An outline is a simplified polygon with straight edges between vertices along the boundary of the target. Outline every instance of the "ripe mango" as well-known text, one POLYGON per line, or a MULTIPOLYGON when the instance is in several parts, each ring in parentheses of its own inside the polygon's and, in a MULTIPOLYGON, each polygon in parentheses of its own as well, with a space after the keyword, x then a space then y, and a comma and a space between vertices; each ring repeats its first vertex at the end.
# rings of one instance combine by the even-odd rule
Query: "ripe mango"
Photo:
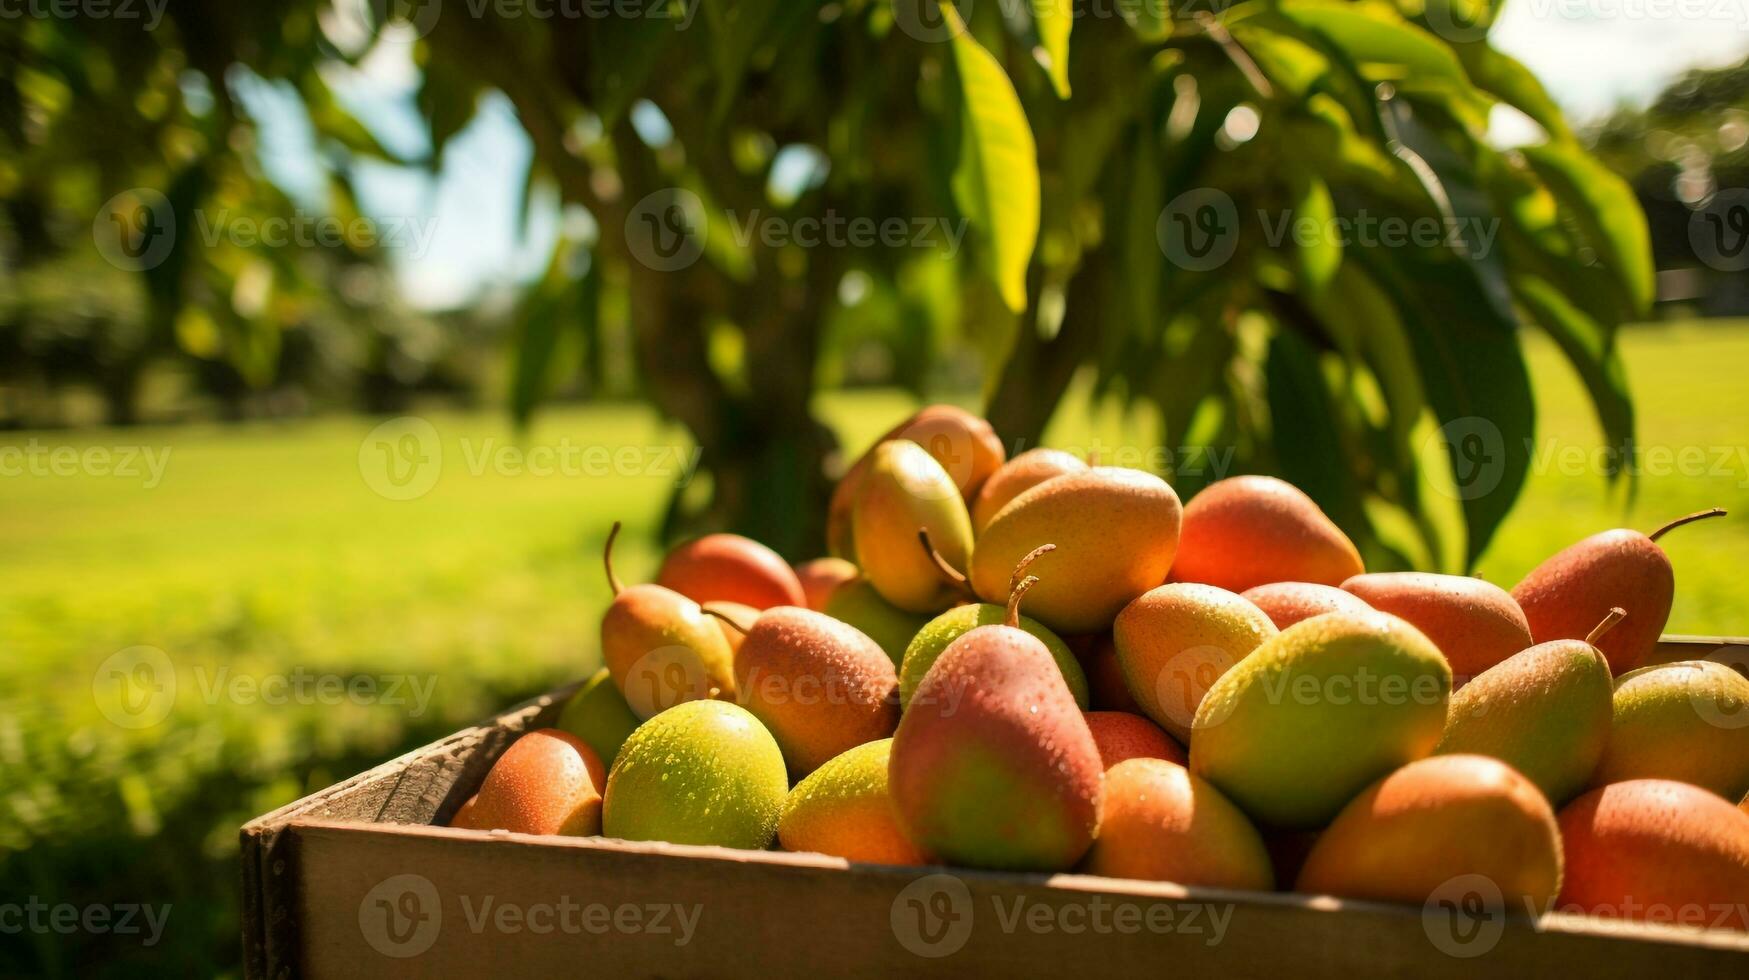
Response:
POLYGON ((1199 492, 1184 509, 1182 535, 1172 574, 1173 581, 1207 583, 1238 593, 1271 582, 1296 581, 1335 586, 1365 570, 1355 545, 1305 493, 1287 482, 1268 476, 1246 475, 1216 481, 1199 492))
POLYGON ((1190 749, 1191 771, 1211 781, 1259 823, 1286 830, 1323 826, 1355 795, 1381 776, 1430 753, 1442 735, 1451 683, 1450 669, 1434 644, 1403 620, 1380 612, 1359 614, 1331 613, 1308 619, 1277 634, 1218 679, 1204 697, 1195 718, 1190 749))
POLYGON ((729 647, 732 657, 738 653, 746 633, 761 615, 761 610, 744 604, 724 601, 708 601, 701 604, 701 608, 715 619, 729 647))
POLYGON ((1451 697, 1445 732, 1435 754, 1465 753, 1489 756, 1506 762, 1533 782, 1556 806, 1572 798, 1588 785, 1610 737, 1613 685, 1606 660, 1597 648, 1582 640, 1557 640, 1530 647, 1485 670, 1451 697))
MULTIPOLYGON (((987 603, 958 606, 939 615, 919 629, 907 648, 899 670, 900 705, 908 706, 915 691, 928 671, 951 642, 978 626, 1002 624, 1005 617, 1005 606, 987 603)), ((1065 643, 1050 630, 1031 618, 1022 616, 1019 621, 1019 628, 1039 639, 1050 652, 1078 706, 1087 708, 1089 696, 1087 682, 1079 662, 1065 643)))
MULTIPOLYGON (((986 480, 1002 465, 1006 454, 1001 442, 987 421, 955 406, 934 404, 921 410, 885 434, 875 445, 891 440, 908 440, 921 446, 933 456, 953 480, 964 500, 973 501, 986 480)), ((856 554, 852 512, 870 463, 872 449, 849 468, 835 489, 828 506, 827 534, 830 553, 840 557, 853 558, 856 554)))
POLYGON ((724 701, 701 700, 682 703, 645 722, 627 739, 608 778, 602 813, 602 831, 607 837, 763 850, 771 845, 789 785, 780 747, 756 717, 741 707, 724 701))
POLYGON ((1366 573, 1346 580, 1341 587, 1377 610, 1399 616, 1414 625, 1438 646, 1451 666, 1457 686, 1532 644, 1530 629, 1524 613, 1506 590, 1477 578, 1419 572, 1366 573))
POLYGON ((1560 887, 1562 866, 1560 838, 1549 802, 1529 780, 1499 760, 1473 755, 1445 755, 1412 762, 1369 787, 1345 807, 1315 843, 1298 876, 1297 892, 1419 904, 1435 900, 1454 877, 1480 875, 1498 887, 1507 909, 1546 908, 1560 887))
POLYGON ((1275 582, 1246 589, 1241 595, 1266 613, 1279 630, 1316 615, 1332 612, 1364 612, 1372 607, 1358 597, 1338 587, 1304 582, 1275 582))
POLYGON ((1749 681, 1725 664, 1708 661, 1684 661, 1633 670, 1616 680, 1613 698, 1613 722, 1603 755, 1592 777, 1593 786, 1638 779, 1671 779, 1694 784, 1735 802, 1749 792, 1749 681))
POLYGON ((1017 455, 998 468, 984 484, 972 502, 971 510, 974 532, 981 533, 1001 509, 1016 496, 1037 485, 1057 476, 1086 471, 1089 467, 1083 460, 1067 452, 1045 448, 1036 448, 1017 455))
POLYGON ((1008 870, 1059 871, 1072 867, 1088 849, 1098 824, 1102 766, 1094 740, 1050 652, 1039 639, 1011 625, 981 626, 952 641, 919 685, 894 737, 889 769, 890 789, 908 840, 939 860, 969 867, 1008 870))
POLYGON ((602 816, 602 792, 607 773, 597 753, 575 735, 556 729, 541 729, 523 734, 492 764, 477 794, 460 809, 451 822, 452 827, 482 830, 501 829, 519 833, 588 836, 600 833, 602 816))
POLYGON ((818 852, 860 862, 895 865, 927 864, 927 857, 908 841, 900 827, 888 788, 888 768, 892 742, 890 738, 864 743, 837 756, 800 781, 790 792, 779 821, 778 840, 785 850, 818 852))
POLYGON ((805 605, 806 597, 795 571, 782 557, 760 542, 735 534, 720 533, 708 535, 678 545, 667 554, 656 577, 656 584, 674 590, 701 604, 714 601, 736 603, 760 610, 782 605, 805 605))
POLYGON ((765 725, 780 746, 791 776, 799 779, 831 759, 860 744, 890 736, 898 722, 897 677, 891 661, 873 640, 845 623, 824 614, 796 607, 780 607, 763 613, 747 633, 735 661, 737 700, 765 725))
POLYGON ((1214 787, 1176 763, 1154 758, 1135 758, 1117 764, 1106 773, 1103 812, 1096 841, 1081 866, 1084 873, 1114 877, 1169 881, 1185 885, 1266 891, 1275 887, 1271 862, 1260 835, 1244 814, 1214 787))
POLYGON ((1565 875, 1557 904, 1560 911, 1616 918, 1749 930, 1749 815, 1708 791, 1684 782, 1648 779, 1616 783, 1588 791, 1562 810, 1558 819, 1565 849, 1565 875))
POLYGON ((859 578, 834 590, 824 610, 827 614, 856 628, 876 641, 896 667, 901 664, 910 641, 929 620, 927 616, 900 610, 887 603, 866 579, 859 578))
POLYGON ((603 561, 614 598, 600 623, 600 638, 603 660, 630 708, 645 720, 676 704, 733 693, 732 651, 717 620, 705 614, 700 604, 668 588, 652 584, 624 587, 612 567, 612 547, 622 526, 616 521, 605 543, 603 561))
POLYGON ((989 602, 1006 602, 1012 571, 1023 557, 1042 544, 1055 543, 1058 549, 1038 561, 1037 570, 1043 581, 1028 595, 1027 608, 1032 617, 1061 635, 1099 632, 1109 628, 1119 611, 1133 599, 1163 582, 1176 553, 1181 509, 1177 495, 1165 481, 1142 471, 1112 467, 1099 467, 1050 479, 1017 496, 995 516, 979 538, 972 557, 970 580, 979 597, 989 602))
POLYGON ((1668 531, 1694 521, 1724 515, 1724 510, 1715 509, 1675 519, 1648 535, 1630 529, 1614 529, 1592 535, 1547 558, 1514 587, 1511 594, 1525 612, 1534 640, 1539 643, 1557 639, 1582 639, 1615 605, 1625 608, 1627 619, 1598 642, 1618 677, 1641 664, 1653 651, 1668 619, 1674 593, 1674 568, 1657 541, 1668 531))
POLYGON ((818 611, 826 611, 827 604, 837 589, 858 578, 860 572, 853 563, 842 558, 824 557, 801 563, 795 570, 806 597, 806 607, 818 611))
POLYGON ((612 679, 608 669, 603 666, 566 702, 556 726, 581 738, 607 766, 611 767, 622 744, 641 721, 632 711, 612 679))
POLYGON ((1147 715, 1181 741, 1189 741, 1198 705, 1207 691, 1220 676, 1279 631, 1265 613, 1239 595, 1214 586, 1191 583, 1174 583, 1153 588, 1124 607, 1113 625, 1113 638, 1129 692, 1147 715))
POLYGON ((931 455, 915 443, 899 440, 881 443, 873 452, 852 512, 857 562, 865 577, 888 603, 907 612, 930 614, 944 610, 961 594, 933 562, 918 540, 919 530, 926 530, 936 551, 952 568, 963 569, 972 550, 972 529, 964 501, 949 475, 931 455))
POLYGON ((1184 748, 1157 725, 1140 715, 1121 711, 1087 711, 1084 716, 1099 753, 1102 765, 1108 773, 1116 764, 1135 758, 1159 759, 1187 766, 1188 757, 1184 748))

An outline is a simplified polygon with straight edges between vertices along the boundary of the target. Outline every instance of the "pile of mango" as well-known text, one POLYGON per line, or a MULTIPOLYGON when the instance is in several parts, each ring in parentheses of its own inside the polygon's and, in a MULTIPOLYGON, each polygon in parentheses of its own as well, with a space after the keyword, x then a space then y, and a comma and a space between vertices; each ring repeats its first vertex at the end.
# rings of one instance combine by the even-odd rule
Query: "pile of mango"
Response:
POLYGON ((1367 570, 1351 540, 1298 488, 1274 478, 1242 475, 1210 484, 1185 505, 1160 477, 1038 448, 1008 459, 989 424, 961 410, 936 405, 903 422, 846 472, 830 504, 831 556, 793 567, 756 541, 719 533, 668 553, 653 584, 623 585, 605 554, 614 599, 600 626, 604 667, 567 702, 556 726, 521 736, 452 819, 455 827, 826 853, 859 862, 1099 875, 1424 904, 1455 880, 1486 879, 1509 906, 1749 928, 1749 680, 1722 661, 1659 662, 1656 649, 1674 597, 1674 569, 1656 541, 1668 529, 1721 512, 1688 515, 1649 535, 1617 528, 1587 538, 1552 556, 1510 591, 1473 577, 1367 570))

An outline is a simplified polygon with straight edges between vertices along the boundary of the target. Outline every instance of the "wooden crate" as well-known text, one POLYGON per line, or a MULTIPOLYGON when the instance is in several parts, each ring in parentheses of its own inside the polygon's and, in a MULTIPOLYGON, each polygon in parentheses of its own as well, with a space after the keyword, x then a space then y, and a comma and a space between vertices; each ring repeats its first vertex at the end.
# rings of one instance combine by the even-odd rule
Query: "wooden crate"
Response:
MULTIPOLYGON (((857 865, 818 855, 463 831, 440 827, 477 786, 492 762, 523 731, 553 724, 569 686, 254 820, 242 829, 243 938, 248 976, 756 976, 1032 974, 1298 976, 1646 976, 1749 977, 1749 933, 1696 927, 1639 924, 1561 914, 1468 914, 1462 904, 1421 908, 1296 895, 1225 891, 1076 875, 1035 875, 857 865)), ((1749 644, 1739 639, 1668 637, 1657 658, 1749 662, 1749 644)))

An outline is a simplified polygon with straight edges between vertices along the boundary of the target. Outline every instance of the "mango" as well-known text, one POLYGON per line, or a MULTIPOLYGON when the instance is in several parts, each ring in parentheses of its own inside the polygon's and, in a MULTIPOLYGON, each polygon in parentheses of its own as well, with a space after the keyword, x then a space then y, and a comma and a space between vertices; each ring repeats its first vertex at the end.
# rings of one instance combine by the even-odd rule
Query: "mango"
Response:
POLYGON ((720 533, 708 535, 680 544, 667 554, 656 577, 656 584, 676 591, 701 604, 715 601, 736 603, 760 610, 783 605, 805 605, 806 597, 796 573, 784 559, 765 545, 741 535, 720 533))
POLYGON ((898 722, 897 677, 891 661, 873 640, 845 623, 824 614, 796 607, 780 607, 763 613, 747 633, 735 661, 737 701, 761 721, 780 746, 790 774, 798 780, 831 759, 860 744, 890 736, 898 722))
POLYGON ((1304 582, 1275 582, 1246 589, 1241 595, 1268 615, 1279 631, 1308 618, 1330 612, 1364 612, 1372 607, 1358 597, 1338 587, 1304 582))
POLYGON ((1089 467, 1083 460, 1067 452, 1045 448, 1036 448, 1018 454, 998 468, 984 484, 971 504, 971 513, 974 531, 981 534, 998 512, 1018 495, 1035 486, 1057 476, 1086 471, 1089 467))
MULTIPOLYGON (((978 626, 1001 624, 1005 617, 1005 606, 987 603, 958 606, 939 615, 919 629, 904 653, 899 672, 901 706, 908 706, 915 691, 928 671, 951 642, 978 626)), ((1085 710, 1089 697, 1088 684, 1079 662, 1065 643, 1050 630, 1029 617, 1021 616, 1018 627, 1039 639, 1050 652, 1077 704, 1085 710)))
POLYGON ((1560 912, 1742 930, 1749 927, 1749 815, 1709 791, 1684 782, 1646 778, 1595 788, 1568 804, 1558 815, 1566 855, 1565 874, 1557 906, 1560 912))
POLYGON ((602 831, 607 837, 760 850, 771 846, 789 786, 782 753, 775 739, 750 712, 725 701, 701 700, 681 703, 645 722, 627 739, 608 778, 602 812, 602 831))
POLYGON ((482 830, 500 829, 529 834, 588 836, 600 833, 602 817, 602 789, 607 773, 596 752, 575 735, 556 729, 541 729, 523 734, 497 759, 485 777, 477 794, 458 811, 451 823, 453 827, 482 830))
POLYGON ((1079 647, 1077 656, 1088 682, 1090 707, 1096 710, 1125 712, 1142 715, 1144 711, 1129 692, 1111 632, 1064 639, 1074 649, 1079 647))
POLYGON ((612 568, 612 547, 622 525, 615 521, 604 547, 604 566, 614 597, 599 626, 603 661, 632 711, 645 720, 676 704, 733 693, 732 652, 721 626, 693 600, 664 586, 648 584, 625 587, 612 568))
POLYGON ((867 580, 859 578, 837 588, 828 600, 824 611, 829 615, 856 628, 877 642, 896 668, 900 665, 911 640, 929 620, 928 616, 902 611, 886 602, 867 580))
POLYGON ((1181 741, 1189 741, 1198 705, 1214 681, 1278 631, 1266 613, 1238 595, 1208 584, 1178 583, 1159 586, 1136 598, 1120 612, 1113 626, 1114 643, 1129 691, 1143 712, 1181 741))
POLYGON ((1414 761, 1379 781, 1349 803, 1317 840, 1301 869, 1295 889, 1299 892, 1420 905, 1440 898, 1453 879, 1474 875, 1487 879, 1499 888, 1506 910, 1545 909, 1559 891, 1562 871, 1561 843, 1552 808, 1537 787, 1511 767, 1495 759, 1472 755, 1446 755, 1414 761))
POLYGON ((1084 873, 1114 877, 1169 881, 1184 885, 1265 891, 1275 887, 1270 857, 1256 828, 1219 790, 1176 763, 1154 758, 1136 758, 1121 762, 1107 772, 1102 816, 1097 839, 1081 865, 1084 873))
POLYGON ((1102 765, 1108 774, 1119 763, 1135 758, 1159 759, 1182 765, 1188 765, 1188 757, 1183 747, 1157 725, 1140 715, 1121 711, 1087 711, 1084 717, 1099 753, 1102 765))
MULTIPOLYGON (((963 499, 969 502, 975 498, 984 483, 1002 464, 1006 454, 1001 442, 987 421, 955 406, 933 405, 921 410, 886 433, 875 445, 892 440, 907 440, 918 444, 931 454, 953 480, 963 499)), ((850 466, 835 488, 828 507, 827 532, 829 550, 833 555, 853 559, 856 553, 852 515, 854 503, 870 465, 872 449, 850 466)))
POLYGON ((625 701, 606 667, 602 667, 575 692, 562 708, 557 727, 581 738, 607 766, 611 767, 623 742, 641 722, 625 701))
POLYGON ((1004 625, 979 626, 950 643, 921 682, 895 733, 889 768, 890 790, 907 838, 928 854, 951 864, 1001 870, 1062 871, 1074 866, 1091 845, 1098 822, 1103 767, 1093 738, 1049 650, 1034 636, 1018 628, 1018 615, 1013 602, 1004 625))
POLYGON ((1190 747, 1191 771, 1211 781, 1257 822, 1281 829, 1307 829, 1328 823, 1345 803, 1378 778, 1431 752, 1443 732, 1451 681, 1450 668, 1433 643, 1407 622, 1381 612, 1359 614, 1335 613, 1313 617, 1278 633, 1215 681, 1197 710, 1190 747))
POLYGON ((1296 581, 1335 586, 1365 570, 1355 545, 1305 493, 1287 482, 1268 476, 1246 475, 1216 481, 1199 492, 1184 509, 1182 534, 1172 574, 1173 581, 1207 583, 1236 593, 1271 582, 1296 581))
POLYGON ((1359 575, 1342 582, 1342 587, 1375 609, 1402 617, 1422 631, 1444 654, 1460 687, 1474 676, 1533 644, 1525 614, 1507 591, 1477 578, 1418 572, 1394 572, 1359 575))
POLYGON ((860 573, 854 564, 842 558, 824 557, 805 562, 795 567, 796 574, 806 598, 805 607, 824 612, 835 590, 857 579, 860 573))
POLYGON ((788 794, 778 825, 778 841, 785 850, 818 852, 858 862, 894 865, 919 865, 929 860, 902 833, 888 788, 888 768, 892 742, 890 738, 864 743, 832 759, 799 782, 788 794))
POLYGON ((949 475, 931 455, 913 442, 886 441, 875 448, 852 512, 858 566, 875 589, 892 606, 911 613, 938 613, 962 594, 929 557, 919 540, 919 531, 926 531, 934 548, 952 568, 963 569, 972 550, 972 530, 965 503, 949 475))
POLYGON ((1020 494, 999 511, 980 535, 972 557, 970 581, 978 596, 989 602, 1004 602, 1008 596, 1011 572, 1022 557, 1045 542, 1057 544, 1056 551, 1040 559, 1036 568, 1042 582, 1027 599, 1030 615, 1060 635, 1099 632, 1108 629, 1120 610, 1138 596, 1163 582, 1176 553, 1181 509, 1177 495, 1165 481, 1139 470, 1096 466, 1084 472, 1055 477, 1020 494))
POLYGON ((1592 776, 1593 786, 1638 779, 1671 779, 1694 784, 1735 802, 1749 792, 1749 681, 1726 665, 1711 661, 1683 661, 1633 670, 1616 679, 1613 697, 1613 722, 1602 757, 1592 776))

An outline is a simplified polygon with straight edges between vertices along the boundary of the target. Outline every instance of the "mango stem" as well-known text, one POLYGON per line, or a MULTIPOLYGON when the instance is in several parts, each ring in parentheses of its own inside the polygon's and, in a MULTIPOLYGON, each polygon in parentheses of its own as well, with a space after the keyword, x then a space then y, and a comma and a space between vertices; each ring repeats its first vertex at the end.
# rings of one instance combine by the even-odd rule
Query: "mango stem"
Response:
POLYGON ((939 552, 933 545, 927 527, 921 527, 918 532, 918 539, 926 554, 937 569, 952 585, 968 596, 973 596, 974 592, 966 575, 953 567, 939 552))
POLYGON ((734 629, 743 636, 747 635, 748 629, 743 627, 732 618, 722 612, 706 607, 701 607, 701 611, 705 614, 714 618, 734 629))
POLYGON ((1027 576, 1012 589, 1008 598, 1005 615, 1004 625, 1011 628, 1018 628, 1020 615, 1019 611, 1021 600, 1025 593, 1038 583, 1039 579, 1035 576, 1027 576))
POLYGON ((1595 647, 1600 639, 1616 625, 1628 616, 1624 608, 1613 606, 1604 619, 1586 636, 1585 641, 1588 645, 1595 647))
POLYGON ((624 587, 614 570, 612 562, 612 552, 615 541, 622 528, 622 522, 615 520, 608 535, 604 546, 603 561, 607 578, 612 594, 616 597, 623 592, 624 587))
POLYGON ((1685 515, 1669 522, 1652 532, 1648 537, 1654 542, 1658 541, 1660 537, 1671 530, 1690 523, 1715 517, 1726 516, 1726 510, 1720 507, 1715 507, 1685 515))

